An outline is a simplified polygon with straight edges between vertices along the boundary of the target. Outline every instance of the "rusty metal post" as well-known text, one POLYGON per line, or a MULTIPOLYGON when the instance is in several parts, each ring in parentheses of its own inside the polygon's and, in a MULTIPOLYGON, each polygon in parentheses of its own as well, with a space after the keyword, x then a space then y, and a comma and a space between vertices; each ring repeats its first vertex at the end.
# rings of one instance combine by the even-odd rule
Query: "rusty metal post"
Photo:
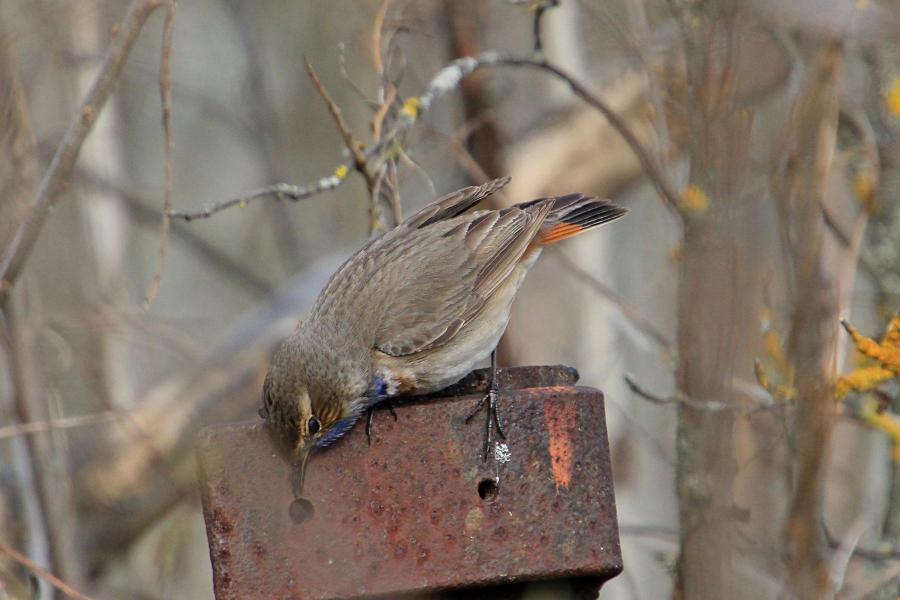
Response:
POLYGON ((508 451, 484 464, 480 455, 483 427, 462 422, 484 389, 484 375, 477 373, 443 395, 397 406, 398 421, 378 413, 371 447, 360 425, 333 447, 316 454, 309 463, 305 492, 315 510, 310 520, 294 525, 287 510, 292 500, 289 465, 276 453, 262 423, 209 427, 199 434, 198 451, 202 497, 217 599, 286 598, 306 599, 390 597, 447 592, 472 598, 519 597, 523 582, 568 578, 584 597, 594 597, 601 584, 622 570, 602 394, 595 389, 574 386, 578 373, 563 366, 503 370, 500 413, 506 428, 508 451))

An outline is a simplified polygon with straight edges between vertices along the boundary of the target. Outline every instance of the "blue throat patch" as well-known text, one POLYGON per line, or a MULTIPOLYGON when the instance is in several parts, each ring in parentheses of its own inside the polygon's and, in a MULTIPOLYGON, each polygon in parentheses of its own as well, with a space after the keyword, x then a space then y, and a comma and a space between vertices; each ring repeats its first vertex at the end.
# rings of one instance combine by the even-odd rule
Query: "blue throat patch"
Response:
POLYGON ((379 402, 385 398, 387 394, 387 383, 384 379, 380 377, 376 377, 374 381, 373 390, 373 400, 379 402))
POLYGON ((347 433, 361 416, 362 412, 370 408, 383 401, 387 398, 387 383, 383 377, 376 377, 373 382, 371 391, 365 395, 367 400, 364 406, 358 407, 353 414, 338 421, 335 424, 327 433, 314 444, 315 449, 322 448, 331 444, 347 433))
POLYGON ((314 445, 315 448, 321 448, 329 445, 344 435, 355 423, 359 419, 359 414, 353 414, 336 422, 326 435, 319 439, 314 445))

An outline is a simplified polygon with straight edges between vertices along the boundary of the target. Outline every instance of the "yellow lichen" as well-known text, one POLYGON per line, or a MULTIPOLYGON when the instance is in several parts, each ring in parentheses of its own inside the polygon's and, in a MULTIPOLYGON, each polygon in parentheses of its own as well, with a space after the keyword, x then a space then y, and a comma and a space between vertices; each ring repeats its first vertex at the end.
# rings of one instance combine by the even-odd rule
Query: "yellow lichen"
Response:
POLYGON ((895 462, 900 462, 900 417, 892 413, 879 411, 877 401, 870 399, 863 404, 859 410, 858 415, 864 422, 877 429, 884 431, 890 438, 892 442, 892 460, 895 462))
POLYGON ((757 381, 772 397, 774 400, 782 402, 789 402, 795 399, 797 391, 792 385, 782 384, 775 384, 770 380, 766 371, 761 362, 757 360, 754 364, 754 370, 757 381))
POLYGON ((793 401, 796 397, 797 393, 796 387, 779 384, 775 388, 774 398, 777 400, 789 401, 793 401))
POLYGON ((879 343, 874 340, 863 335, 847 321, 842 321, 842 324, 852 338, 859 356, 856 366, 852 371, 839 378, 836 384, 835 393, 838 398, 844 398, 850 391, 863 392, 872 390, 881 384, 900 375, 900 314, 896 314, 889 322, 879 343))
POLYGON ((861 169, 854 175, 853 184, 854 191, 857 197, 869 213, 874 212, 876 206, 874 177, 870 169, 861 169))
POLYGON ((759 384, 767 390, 771 388, 772 386, 767 374, 761 362, 757 360, 754 364, 754 369, 755 375, 759 384))
POLYGON ((409 117, 413 119, 417 119, 420 106, 420 99, 415 96, 411 96, 404 101, 401 111, 401 114, 409 117))
POLYGON ((334 175, 340 179, 343 179, 348 173, 348 169, 347 165, 341 164, 334 170, 334 175))
POLYGON ((896 332, 898 317, 894 317, 889 324, 881 343, 863 335, 848 322, 844 321, 842 323, 859 351, 866 356, 873 359, 885 369, 891 371, 895 376, 900 375, 900 346, 895 342, 899 336, 896 332))
POLYGON ((683 256, 683 246, 679 244, 672 247, 667 251, 667 257, 670 263, 675 264, 679 263, 683 256))
MULTIPOLYGON (((900 314, 895 314, 889 322, 879 343, 863 335, 854 327, 846 321, 841 322, 851 337, 859 353, 867 360, 852 371, 839 379, 836 384, 836 395, 841 399, 851 391, 862 392, 873 390, 884 382, 900 376, 900 314)), ((882 430, 890 436, 892 443, 892 459, 900 464, 900 416, 889 412, 879 410, 879 402, 870 396, 864 400, 855 413, 861 420, 873 427, 882 430)))
POLYGON ((900 348, 900 313, 898 313, 890 320, 882 339, 882 344, 892 348, 900 348))
POLYGON ((900 76, 895 76, 889 86, 885 96, 885 105, 889 113, 896 118, 900 118, 900 76))
POLYGON ((761 361, 755 360, 755 374, 758 382, 775 400, 788 402, 794 400, 797 394, 797 389, 793 386, 794 376, 794 371, 783 348, 780 335, 774 325, 773 312, 769 305, 764 305, 760 312, 760 322, 763 339, 763 348, 770 364, 775 367, 780 382, 776 383, 771 381, 761 361))
POLYGON ((844 398, 850 391, 862 392, 873 389, 885 381, 892 379, 895 375, 890 371, 880 366, 865 366, 857 368, 845 375, 839 378, 835 387, 835 395, 840 399, 844 398))
POLYGON ((698 214, 702 214, 708 210, 710 202, 709 198, 705 192, 696 184, 690 184, 685 190, 679 200, 679 209, 685 212, 690 212, 698 214))
POLYGON ((780 335, 773 329, 769 329, 764 335, 764 347, 767 353, 783 377, 788 377, 791 372, 790 366, 781 343, 780 335))

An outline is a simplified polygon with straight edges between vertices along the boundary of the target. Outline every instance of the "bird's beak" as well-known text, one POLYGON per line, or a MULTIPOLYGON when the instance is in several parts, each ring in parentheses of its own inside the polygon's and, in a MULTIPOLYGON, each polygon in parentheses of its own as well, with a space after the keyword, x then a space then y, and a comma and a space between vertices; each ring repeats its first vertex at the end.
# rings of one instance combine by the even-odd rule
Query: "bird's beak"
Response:
POLYGON ((293 466, 292 483, 295 498, 300 498, 302 494, 305 476, 307 462, 311 453, 311 446, 302 445, 297 448, 296 457, 293 466))

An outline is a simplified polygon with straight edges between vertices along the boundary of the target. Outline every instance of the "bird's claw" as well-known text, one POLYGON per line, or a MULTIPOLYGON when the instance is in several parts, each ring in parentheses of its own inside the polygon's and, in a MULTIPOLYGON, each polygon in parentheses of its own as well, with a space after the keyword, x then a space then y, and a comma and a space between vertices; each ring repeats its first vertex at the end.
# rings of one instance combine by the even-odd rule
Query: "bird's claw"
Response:
POLYGON ((470 423, 473 418, 480 412, 483 406, 487 403, 487 417, 485 427, 485 434, 482 455, 483 461, 487 462, 489 452, 493 442, 493 437, 494 429, 501 439, 506 439, 506 435, 501 424, 497 411, 497 403, 499 395, 499 386, 496 375, 494 375, 488 390, 480 400, 474 409, 465 419, 466 424, 470 423))
POLYGON ((379 404, 371 406, 368 410, 365 432, 366 432, 368 445, 371 446, 372 439, 371 434, 373 427, 374 413, 377 406, 384 405, 392 416, 395 422, 399 419, 390 400, 384 399, 379 404))

